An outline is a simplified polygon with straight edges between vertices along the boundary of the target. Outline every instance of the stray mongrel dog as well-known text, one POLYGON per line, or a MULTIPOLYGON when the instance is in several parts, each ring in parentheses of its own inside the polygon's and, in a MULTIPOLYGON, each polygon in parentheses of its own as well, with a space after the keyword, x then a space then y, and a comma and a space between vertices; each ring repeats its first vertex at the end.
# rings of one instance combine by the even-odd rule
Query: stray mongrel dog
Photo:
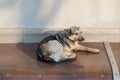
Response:
POLYGON ((37 48, 37 52, 36 52, 38 60, 42 60, 41 61, 53 63, 58 62, 65 61, 67 60, 76 58, 76 54, 72 51, 75 50, 89 51, 94 53, 98 53, 101 51, 97 49, 96 49, 83 46, 78 43, 79 42, 84 40, 83 36, 82 35, 81 36, 82 32, 79 27, 73 27, 66 29, 57 33, 58 34, 52 35, 51 35, 43 39, 39 44, 37 48))

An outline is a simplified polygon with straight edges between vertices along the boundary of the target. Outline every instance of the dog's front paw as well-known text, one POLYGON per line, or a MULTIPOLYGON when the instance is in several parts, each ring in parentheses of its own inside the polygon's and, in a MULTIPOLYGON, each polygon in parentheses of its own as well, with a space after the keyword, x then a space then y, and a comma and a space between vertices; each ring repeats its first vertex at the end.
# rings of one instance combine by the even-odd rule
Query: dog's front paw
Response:
POLYGON ((99 53, 101 51, 98 49, 94 49, 93 53, 94 52, 95 53, 99 53))

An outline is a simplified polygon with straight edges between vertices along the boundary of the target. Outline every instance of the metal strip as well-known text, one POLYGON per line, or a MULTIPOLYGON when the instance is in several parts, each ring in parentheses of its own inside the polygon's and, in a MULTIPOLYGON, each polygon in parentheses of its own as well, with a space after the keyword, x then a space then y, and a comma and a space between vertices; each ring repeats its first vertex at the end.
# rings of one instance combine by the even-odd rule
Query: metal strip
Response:
POLYGON ((112 71, 113 80, 120 80, 120 76, 119 69, 117 65, 116 61, 111 49, 109 42, 104 42, 105 47, 107 54, 107 55, 109 59, 112 71))

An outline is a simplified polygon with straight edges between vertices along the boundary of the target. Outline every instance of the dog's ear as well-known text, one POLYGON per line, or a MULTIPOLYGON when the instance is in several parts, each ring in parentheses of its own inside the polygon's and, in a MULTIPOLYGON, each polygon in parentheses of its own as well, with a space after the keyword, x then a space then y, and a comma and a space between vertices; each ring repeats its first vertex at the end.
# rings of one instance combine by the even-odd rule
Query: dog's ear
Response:
POLYGON ((72 31, 69 27, 69 29, 64 29, 65 33, 69 35, 73 34, 72 33, 72 31))

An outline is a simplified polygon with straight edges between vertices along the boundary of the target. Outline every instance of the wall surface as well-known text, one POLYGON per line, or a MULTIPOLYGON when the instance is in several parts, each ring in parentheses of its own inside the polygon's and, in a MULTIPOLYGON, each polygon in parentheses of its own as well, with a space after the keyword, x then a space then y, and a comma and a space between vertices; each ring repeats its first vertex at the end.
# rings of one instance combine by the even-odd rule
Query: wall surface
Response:
POLYGON ((0 43, 11 43, 34 42, 38 42, 47 35, 55 33, 56 30, 67 28, 71 26, 80 26, 82 29, 86 38, 86 41, 105 41, 120 42, 120 4, 119 6, 120 0, 0 0, 0 43), (54 32, 52 31, 55 30, 54 32))

